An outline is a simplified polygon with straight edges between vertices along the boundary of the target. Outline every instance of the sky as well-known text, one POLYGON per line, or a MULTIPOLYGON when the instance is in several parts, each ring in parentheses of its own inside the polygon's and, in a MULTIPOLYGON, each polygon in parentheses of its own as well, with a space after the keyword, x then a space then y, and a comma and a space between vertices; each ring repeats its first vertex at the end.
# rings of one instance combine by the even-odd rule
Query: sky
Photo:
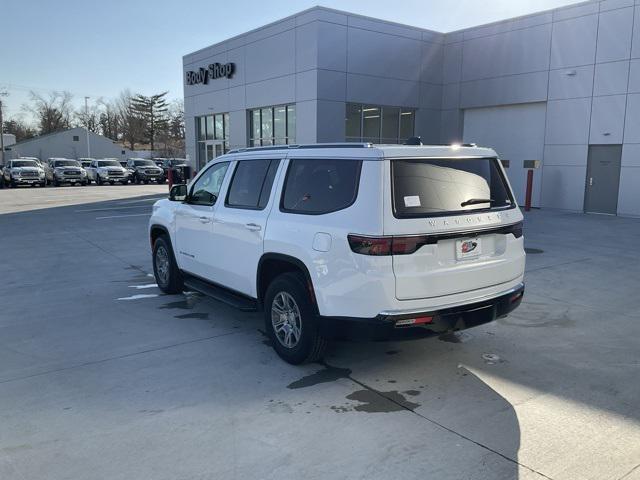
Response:
POLYGON ((0 58, 0 90, 10 94, 2 98, 5 118, 21 117, 30 120, 20 107, 28 100, 30 90, 46 95, 52 91, 68 91, 73 94, 75 106, 84 105, 84 96, 92 97, 89 101, 115 98, 124 89, 148 95, 168 90, 170 99, 182 99, 182 56, 191 52, 314 6, 319 5, 438 31, 447 32, 571 4, 577 0, 268 0, 152 0, 0 0, 1 37, 0 58))

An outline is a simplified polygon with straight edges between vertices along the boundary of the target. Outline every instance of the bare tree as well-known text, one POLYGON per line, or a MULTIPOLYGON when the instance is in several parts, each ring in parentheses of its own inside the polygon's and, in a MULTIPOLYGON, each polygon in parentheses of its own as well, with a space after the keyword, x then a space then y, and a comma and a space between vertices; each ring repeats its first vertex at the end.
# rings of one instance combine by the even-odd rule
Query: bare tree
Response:
POLYGON ((185 131, 184 108, 184 102, 181 100, 174 100, 169 107, 169 133, 172 139, 176 141, 181 140, 184 145, 185 131))
POLYGON ((183 157, 185 152, 184 143, 184 115, 183 102, 180 100, 174 100, 168 106, 166 123, 167 127, 158 132, 156 136, 156 141, 164 146, 160 150, 156 145, 156 152, 162 156, 169 157, 183 157))
POLYGON ((87 109, 83 107, 76 110, 74 114, 76 121, 76 125, 81 127, 86 128, 91 132, 96 133, 100 133, 100 107, 98 101, 95 104, 89 105, 87 109))
POLYGON ((23 109, 34 116, 38 125, 39 133, 45 134, 67 129, 71 127, 72 107, 71 103, 72 99, 72 94, 66 91, 60 92, 51 92, 47 97, 30 91, 30 104, 23 105, 23 109))
POLYGON ((122 141, 126 144, 128 144, 130 149, 134 150, 136 143, 142 140, 144 127, 143 121, 138 115, 133 105, 132 100, 133 96, 129 90, 124 90, 120 95, 116 102, 117 110, 120 121, 120 126, 122 134, 122 141))
POLYGON ((99 121, 101 133, 112 140, 117 141, 121 140, 121 119, 118 110, 117 101, 106 101, 101 98, 97 101, 102 106, 99 121))

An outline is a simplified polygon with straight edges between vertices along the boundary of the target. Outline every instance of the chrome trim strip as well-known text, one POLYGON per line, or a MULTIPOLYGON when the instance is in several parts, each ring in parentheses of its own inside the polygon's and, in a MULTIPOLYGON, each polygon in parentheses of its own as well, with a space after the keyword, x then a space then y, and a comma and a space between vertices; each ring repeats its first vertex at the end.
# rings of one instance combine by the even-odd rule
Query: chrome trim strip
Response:
POLYGON ((407 315, 425 313, 432 311, 445 310, 445 309, 457 307, 492 299, 513 293, 524 287, 524 283, 520 282, 519 284, 507 290, 491 294, 487 294, 476 297, 460 302, 442 305, 432 308, 418 308, 403 310, 387 310, 380 312, 379 316, 390 316, 407 315))

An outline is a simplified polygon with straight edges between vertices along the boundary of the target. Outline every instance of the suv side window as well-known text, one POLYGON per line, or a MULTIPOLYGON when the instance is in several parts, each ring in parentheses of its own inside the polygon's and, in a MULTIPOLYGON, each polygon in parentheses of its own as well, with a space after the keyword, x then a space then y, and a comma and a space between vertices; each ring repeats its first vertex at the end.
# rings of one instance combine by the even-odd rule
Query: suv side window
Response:
POLYGON ((281 203, 281 211, 293 213, 318 215, 333 212, 347 208, 354 203, 357 196, 362 160, 328 159, 296 159, 290 161, 284 185, 281 203))
POLYGON ((226 200, 225 205, 232 208, 263 209, 267 205, 275 176, 280 160, 275 160, 266 159, 262 160, 247 160, 239 161, 233 175, 226 200))
POLYGON ((210 206, 215 204, 218 196, 227 170, 230 162, 222 162, 213 165, 197 180, 191 190, 191 195, 189 196, 188 203, 193 204, 210 206))

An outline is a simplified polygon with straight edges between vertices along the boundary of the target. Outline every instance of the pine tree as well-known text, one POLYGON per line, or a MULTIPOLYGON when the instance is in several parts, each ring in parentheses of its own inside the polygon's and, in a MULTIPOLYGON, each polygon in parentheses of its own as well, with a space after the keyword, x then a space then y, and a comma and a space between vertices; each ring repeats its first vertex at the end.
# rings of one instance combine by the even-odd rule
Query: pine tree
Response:
POLYGON ((168 129, 168 121, 167 116, 168 106, 166 98, 168 91, 162 93, 148 96, 137 94, 131 99, 132 107, 144 125, 143 130, 145 138, 150 145, 151 150, 155 150, 155 143, 160 134, 168 129))

